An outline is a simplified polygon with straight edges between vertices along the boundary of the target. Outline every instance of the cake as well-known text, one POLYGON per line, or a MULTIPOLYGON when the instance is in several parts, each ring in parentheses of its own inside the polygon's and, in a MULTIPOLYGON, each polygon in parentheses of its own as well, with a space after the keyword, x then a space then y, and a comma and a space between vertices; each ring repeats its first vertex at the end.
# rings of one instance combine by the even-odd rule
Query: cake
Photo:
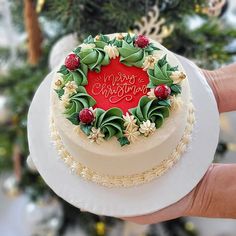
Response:
POLYGON ((54 75, 51 85, 51 107, 50 124, 51 136, 58 154, 63 160, 71 172, 86 180, 108 187, 130 187, 148 182, 162 175, 176 163, 187 149, 194 123, 194 110, 191 100, 191 93, 187 77, 183 67, 174 55, 161 45, 143 35, 135 35, 124 33, 116 33, 118 34, 90 36, 86 39, 65 58, 64 63, 54 75))

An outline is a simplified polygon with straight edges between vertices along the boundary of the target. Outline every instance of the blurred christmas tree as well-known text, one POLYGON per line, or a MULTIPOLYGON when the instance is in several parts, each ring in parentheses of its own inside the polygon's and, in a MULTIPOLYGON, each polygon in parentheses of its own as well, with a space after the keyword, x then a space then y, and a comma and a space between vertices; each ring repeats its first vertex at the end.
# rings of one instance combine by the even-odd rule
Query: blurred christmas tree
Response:
MULTIPOLYGON (((222 0, 193 0, 190 4, 189 0, 166 0, 160 1, 148 0, 134 1, 98 0, 94 1, 84 0, 59 0, 40 0, 36 1, 30 0, 19 1, 11 0, 10 5, 12 20, 17 30, 23 34, 26 32, 27 38, 15 47, 13 51, 15 56, 12 60, 10 51, 8 48, 0 48, 0 63, 5 66, 0 72, 0 94, 6 98, 6 102, 0 109, 0 172, 13 169, 16 182, 14 186, 27 194, 35 201, 46 195, 55 196, 46 185, 38 174, 27 167, 26 160, 28 153, 26 129, 27 112, 33 95, 38 86, 50 70, 48 63, 50 54, 50 64, 52 68, 55 62, 62 59, 57 48, 50 53, 55 42, 62 37, 70 33, 77 34, 76 42, 90 34, 133 31, 147 34, 160 42, 172 51, 193 60, 200 66, 208 69, 212 69, 226 63, 231 62, 236 50, 231 44, 236 36, 236 30, 227 24, 222 16, 227 7, 227 2, 222 0), (198 27, 193 27, 192 22, 199 22, 198 27)), ((100 217, 87 213, 81 212, 60 199, 63 206, 64 219, 58 230, 58 234, 62 235, 68 226, 79 224, 89 235, 105 235, 114 224, 120 224, 121 221, 106 217, 100 217)), ((191 223, 181 219, 153 226, 146 233, 150 235, 197 235, 196 231, 191 223)), ((66 48, 71 42, 71 37, 66 37, 67 41, 60 42, 66 48)), ((9 191, 14 185, 8 185, 9 191)), ((227 145, 221 144, 225 146, 224 153, 227 149, 227 145)))

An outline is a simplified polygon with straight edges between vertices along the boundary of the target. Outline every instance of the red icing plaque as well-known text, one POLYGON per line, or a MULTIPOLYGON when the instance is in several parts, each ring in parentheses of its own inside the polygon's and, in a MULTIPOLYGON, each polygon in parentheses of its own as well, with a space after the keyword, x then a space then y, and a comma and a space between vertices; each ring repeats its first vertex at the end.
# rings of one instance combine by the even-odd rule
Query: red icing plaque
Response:
POLYGON ((87 76, 88 78, 88 83, 85 87, 89 95, 90 95, 95 99, 97 103, 94 107, 98 107, 107 110, 113 107, 117 107, 123 111, 124 115, 129 109, 137 106, 140 98, 148 93, 148 89, 146 88, 149 81, 149 79, 146 71, 143 71, 142 68, 138 68, 133 66, 129 67, 119 62, 119 58, 111 60, 109 65, 101 67, 101 71, 98 73, 93 71, 89 71, 87 76))

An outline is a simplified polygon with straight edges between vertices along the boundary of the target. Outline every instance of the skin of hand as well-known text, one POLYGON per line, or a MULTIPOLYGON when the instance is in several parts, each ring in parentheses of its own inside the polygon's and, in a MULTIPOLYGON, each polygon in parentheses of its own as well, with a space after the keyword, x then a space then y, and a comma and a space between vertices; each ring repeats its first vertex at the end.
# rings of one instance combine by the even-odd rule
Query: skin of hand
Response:
MULTIPOLYGON (((122 218, 125 220, 134 222, 140 224, 151 224, 173 219, 183 216, 195 216, 219 218, 236 218, 236 203, 235 199, 236 191, 236 164, 212 164, 202 179, 194 189, 186 196, 177 202, 169 206, 151 214, 146 215, 122 218)), ((220 113, 230 111, 236 110, 236 63, 216 70, 215 71, 201 70, 211 88, 215 96, 220 113)))

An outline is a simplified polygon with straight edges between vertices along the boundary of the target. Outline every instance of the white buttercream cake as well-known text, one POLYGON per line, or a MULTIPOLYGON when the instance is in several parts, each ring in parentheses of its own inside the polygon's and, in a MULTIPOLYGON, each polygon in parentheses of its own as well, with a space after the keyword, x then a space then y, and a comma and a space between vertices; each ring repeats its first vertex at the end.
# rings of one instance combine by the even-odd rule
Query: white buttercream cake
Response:
POLYGON ((191 102, 190 89, 187 77, 182 66, 175 56, 160 44, 142 35, 119 34, 105 35, 100 34, 95 37, 90 36, 72 52, 66 58, 64 63, 53 77, 51 89, 51 115, 50 120, 52 138, 58 153, 68 166, 68 170, 82 178, 107 187, 129 187, 148 182, 162 175, 168 170, 179 160, 186 149, 190 139, 194 121, 194 110, 191 102))

